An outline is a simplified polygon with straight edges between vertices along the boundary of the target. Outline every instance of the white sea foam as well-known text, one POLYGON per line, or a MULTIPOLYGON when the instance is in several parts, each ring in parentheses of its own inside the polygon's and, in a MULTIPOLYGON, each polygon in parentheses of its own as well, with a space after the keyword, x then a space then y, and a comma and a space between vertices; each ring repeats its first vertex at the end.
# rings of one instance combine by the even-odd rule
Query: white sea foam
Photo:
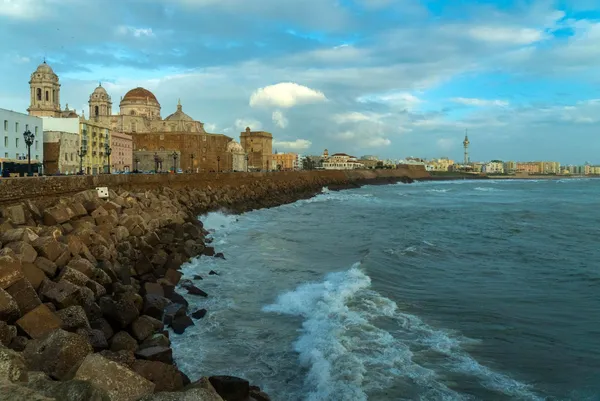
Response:
POLYGON ((400 311, 396 303, 370 289, 371 279, 362 271, 358 262, 350 270, 327 274, 324 281, 302 284, 294 290, 280 295, 274 303, 263 308, 264 312, 285 314, 303 318, 301 333, 293 345, 302 366, 308 370, 305 382, 305 401, 367 400, 369 393, 384 390, 399 381, 412 386, 417 385, 421 399, 459 400, 468 399, 449 387, 444 381, 444 373, 449 371, 474 378, 487 388, 519 399, 540 400, 526 385, 481 365, 462 348, 463 344, 475 342, 460 336, 430 327, 417 317, 400 311), (422 356, 433 352, 444 359, 442 363, 426 364, 422 356), (384 330, 377 323, 382 319, 396 323, 384 330))
POLYGON ((448 188, 444 189, 430 189, 426 190, 426 192, 437 193, 445 193, 450 191, 450 189, 448 188))
POLYGON ((502 190, 492 187, 476 187, 473 189, 477 191, 488 192, 493 192, 500 191, 502 190))

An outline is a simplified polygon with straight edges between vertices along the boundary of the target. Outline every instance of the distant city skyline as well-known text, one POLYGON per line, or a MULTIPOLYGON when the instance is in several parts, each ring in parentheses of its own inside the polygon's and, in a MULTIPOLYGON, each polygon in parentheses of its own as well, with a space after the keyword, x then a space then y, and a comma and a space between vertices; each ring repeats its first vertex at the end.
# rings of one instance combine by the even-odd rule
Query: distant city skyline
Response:
POLYGON ((157 95, 166 109, 173 109, 180 97, 189 115, 203 122, 209 131, 235 137, 247 126, 274 132, 274 147, 283 152, 316 153, 327 147, 358 155, 376 153, 387 159, 408 153, 428 158, 444 155, 460 161, 464 129, 469 128, 471 160, 556 160, 562 163, 600 162, 600 99, 597 70, 600 54, 593 50, 600 39, 600 13, 592 2, 572 0, 557 6, 548 1, 509 2, 505 0, 450 2, 420 2, 352 0, 340 4, 319 0, 270 0, 209 2, 180 0, 113 3, 107 8, 102 2, 25 0, 5 3, 0 8, 0 36, 12 38, 2 46, 0 107, 25 113, 29 99, 28 76, 45 57, 61 78, 61 104, 86 111, 88 96, 100 80, 116 101, 132 87, 143 86, 157 95))

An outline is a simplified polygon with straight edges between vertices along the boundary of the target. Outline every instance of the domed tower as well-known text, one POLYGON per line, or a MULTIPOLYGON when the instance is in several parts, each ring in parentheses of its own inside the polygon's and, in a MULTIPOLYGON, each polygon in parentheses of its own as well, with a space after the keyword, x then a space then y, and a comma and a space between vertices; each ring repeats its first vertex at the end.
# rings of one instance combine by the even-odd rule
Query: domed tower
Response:
POLYGON ((89 107, 89 114, 90 118, 95 117, 106 116, 110 116, 112 113, 112 103, 111 98, 108 94, 106 90, 101 86, 100 82, 99 85, 93 92, 90 96, 88 101, 89 107))
POLYGON ((36 71, 32 73, 29 83, 30 87, 30 105, 27 110, 30 115, 40 117, 60 117, 61 112, 60 103, 60 86, 59 79, 50 66, 45 61, 37 67, 36 71))
POLYGON ((127 92, 120 102, 120 115, 137 116, 145 117, 152 120, 160 120, 161 118, 160 113, 161 107, 157 99, 152 92, 144 88, 138 87, 127 92))
POLYGON ((322 156, 323 156, 324 159, 328 159, 329 158, 329 154, 328 149, 325 149, 322 156))
POLYGON ((470 160, 469 159, 468 149, 470 142, 468 138, 468 133, 466 129, 465 131, 465 138, 463 142, 464 152, 464 165, 465 165, 469 164, 470 160))

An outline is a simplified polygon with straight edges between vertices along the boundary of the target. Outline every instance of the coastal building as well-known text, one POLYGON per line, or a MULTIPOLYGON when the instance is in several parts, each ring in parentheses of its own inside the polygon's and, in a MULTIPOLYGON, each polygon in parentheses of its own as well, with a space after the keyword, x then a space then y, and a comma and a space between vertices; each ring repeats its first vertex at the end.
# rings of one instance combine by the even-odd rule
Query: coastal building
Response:
POLYGON ((80 121, 78 117, 72 118, 66 118, 44 117, 43 148, 44 146, 44 171, 46 175, 65 174, 76 174, 79 170, 79 158, 78 153, 80 149, 80 121))
POLYGON ((533 174, 537 174, 541 173, 540 167, 540 163, 538 162, 517 162, 516 165, 516 172, 520 173, 533 174))
POLYGON ((110 134, 110 146, 111 152, 110 156, 111 172, 128 172, 133 170, 133 143, 132 136, 128 134, 116 131, 112 131, 110 134))
POLYGON ((454 164, 454 161, 446 157, 442 157, 444 158, 434 159, 431 160, 426 163, 426 167, 427 171, 440 171, 444 172, 448 171, 450 166, 454 164))
POLYGON ((86 119, 82 117, 80 120, 80 144, 84 154, 83 158, 82 167, 84 173, 94 175, 108 172, 108 157, 105 152, 106 148, 110 147, 111 137, 109 128, 100 122, 86 119))
POLYGON ((364 168, 369 169, 374 169, 379 166, 377 165, 383 166, 383 162, 378 160, 368 159, 364 159, 364 155, 363 158, 359 159, 358 162, 362 164, 363 164, 364 168))
POLYGON ((323 162, 323 169, 328 170, 349 170, 361 168, 364 168, 364 165, 358 161, 356 157, 343 153, 337 153, 330 156, 327 160, 323 162))
POLYGON ((282 171, 293 171, 298 169, 298 154, 294 153, 279 153, 277 152, 273 154, 273 159, 275 163, 277 170, 282 171))
POLYGON ((34 135, 33 142, 30 149, 32 172, 36 174, 41 173, 44 154, 43 141, 43 121, 41 118, 0 108, 0 132, 2 135, 2 146, 0 152, 0 166, 2 171, 6 170, 12 174, 17 175, 26 173, 28 170, 28 148, 23 134, 27 131, 34 135))
POLYGON ((243 148, 248 155, 248 169, 251 171, 257 171, 272 170, 276 168, 273 162, 273 157, 272 144, 273 138, 271 133, 264 131, 251 131, 250 127, 247 127, 240 135, 240 142, 243 148))
POLYGON ((503 163, 503 168, 505 173, 510 174, 514 174, 517 170, 517 163, 513 161, 507 161, 503 163))
POLYGON ((230 160, 231 170, 235 172, 248 172, 248 160, 249 158, 241 144, 235 141, 231 140, 227 146, 227 155, 230 160))
POLYGON ((359 159, 361 160, 378 161, 380 161, 379 160, 378 156, 372 155, 364 155, 359 159))
POLYGON ((501 161, 495 160, 484 164, 482 170, 482 172, 489 174, 503 174, 504 172, 504 163, 501 161))

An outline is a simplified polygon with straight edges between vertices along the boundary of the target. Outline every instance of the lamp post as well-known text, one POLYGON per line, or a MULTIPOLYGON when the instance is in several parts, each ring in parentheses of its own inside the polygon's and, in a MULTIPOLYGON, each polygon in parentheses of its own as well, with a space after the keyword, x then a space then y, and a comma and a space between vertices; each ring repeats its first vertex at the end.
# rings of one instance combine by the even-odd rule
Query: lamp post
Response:
POLYGON ((246 161, 246 172, 249 172, 249 155, 246 153, 245 157, 246 161))
POLYGON ((83 174, 83 157, 85 157, 87 153, 87 149, 86 149, 82 146, 78 152, 77 153, 77 154, 80 159, 80 174, 83 174))
POLYGON ((191 160, 190 172, 193 172, 194 166, 194 160, 195 156, 193 152, 190 156, 191 160))
POLYGON ((160 158, 159 157, 157 153, 155 152, 154 156, 155 166, 155 173, 159 172, 158 171, 158 167, 160 158))
POLYGON ((110 147, 109 146, 107 142, 105 145, 105 153, 108 159, 108 174, 111 174, 111 169, 110 156, 112 152, 112 148, 110 147))
POLYGON ((218 163, 217 170, 217 175, 220 171, 220 156, 217 156, 217 165, 218 163))
POLYGON ((172 155, 173 161, 173 173, 176 173, 177 171, 176 166, 177 168, 177 158, 178 156, 176 151, 174 151, 172 155))
POLYGON ((138 173, 139 171, 139 157, 137 156, 136 155, 134 159, 135 165, 135 173, 138 173))
POLYGON ((30 149, 33 143, 35 137, 35 133, 30 132, 28 128, 23 134, 24 140, 26 145, 28 149, 28 175, 31 176, 31 154, 30 149))

